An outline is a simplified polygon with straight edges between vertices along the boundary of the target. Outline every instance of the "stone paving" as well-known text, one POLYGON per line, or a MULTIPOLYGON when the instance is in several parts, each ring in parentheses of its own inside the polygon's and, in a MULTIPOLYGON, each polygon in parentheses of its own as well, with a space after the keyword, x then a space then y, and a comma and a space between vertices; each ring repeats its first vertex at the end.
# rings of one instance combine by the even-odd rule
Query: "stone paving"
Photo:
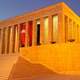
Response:
POLYGON ((12 55, 0 55, 0 80, 7 80, 12 68, 13 64, 15 64, 17 59, 19 59, 17 57, 19 56, 14 54, 12 55))

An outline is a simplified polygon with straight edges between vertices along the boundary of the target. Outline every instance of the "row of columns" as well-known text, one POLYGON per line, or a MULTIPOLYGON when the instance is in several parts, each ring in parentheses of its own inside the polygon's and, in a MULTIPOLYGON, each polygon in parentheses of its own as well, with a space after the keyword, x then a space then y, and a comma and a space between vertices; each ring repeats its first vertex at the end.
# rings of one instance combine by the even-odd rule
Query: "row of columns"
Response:
MULTIPOLYGON (((19 51, 20 47, 20 27, 22 26, 18 25, 17 25, 10 27, 6 27, 0 30, 0 39, 1 37, 0 42, 0 53, 4 54, 7 53, 7 54, 10 53, 15 53, 19 51)), ((62 18, 64 18, 62 13, 58 13, 60 14, 57 14, 58 18, 58 33, 57 31, 58 34, 56 42, 61 42, 59 43, 64 42, 65 42, 65 38, 66 40, 65 36, 65 32, 64 19, 62 18)), ((46 44, 51 43, 53 39, 53 34, 52 36, 53 32, 52 34, 53 30, 53 20, 52 15, 49 15, 48 18, 49 19, 48 22, 48 39, 46 40, 46 44)), ((40 44, 44 44, 45 42, 44 38, 44 34, 45 30, 44 29, 44 18, 42 17, 40 17, 40 44)), ((32 32, 32 46, 35 46, 36 44, 36 18, 35 20, 31 20, 33 23, 32 29, 33 27, 32 32)), ((27 30, 28 26, 28 22, 24 22, 26 23, 26 28, 27 26, 25 33, 26 33, 25 38, 25 47, 27 47, 29 42, 28 41, 29 36, 28 33, 28 28, 27 30)))
POLYGON ((18 26, 14 26, 10 27, 6 27, 2 29, 0 29, 0 53, 3 54, 16 53, 20 50, 18 50, 19 48, 19 31, 18 26))
MULTIPOLYGON (((58 19, 58 33, 57 31, 58 34, 56 42, 61 43, 61 42, 65 42, 65 34, 63 22, 63 17, 62 13, 58 14, 57 13, 58 19)), ((53 40, 53 34, 52 36, 53 32, 53 18, 52 20, 53 15, 49 15, 48 18, 48 39, 46 40, 46 44, 51 44, 51 43, 53 40)), ((45 39, 44 34, 45 33, 44 26, 44 18, 42 17, 40 17, 40 44, 45 44, 45 40, 44 37, 45 39)), ((34 20, 33 23, 33 45, 36 45, 36 20, 34 20)), ((55 14, 54 16, 56 16, 55 14)))
POLYGON ((78 25, 76 21, 75 23, 75 21, 71 19, 67 16, 64 15, 64 20, 65 26, 64 24, 65 28, 65 38, 66 42, 70 42, 68 41, 72 42, 75 41, 76 42, 80 42, 80 28, 79 23, 78 25))
MULTIPOLYGON (((15 53, 19 51, 20 45, 21 44, 20 39, 20 27, 22 26, 18 25, 14 25, 16 26, 6 27, 2 29, 0 29, 0 39, 1 37, 0 42, 0 53, 4 54, 7 53, 7 54, 10 53, 15 53)), ((59 43, 69 41, 67 40, 73 37, 72 35, 74 35, 75 31, 69 31, 70 29, 71 24, 73 27, 74 25, 76 29, 77 27, 76 28, 75 24, 76 23, 72 24, 72 20, 71 22, 68 18, 63 18, 66 17, 62 14, 64 13, 59 13, 58 15, 57 13, 58 19, 58 29, 56 42, 59 43)), ((53 24, 53 20, 52 15, 47 16, 48 18, 48 39, 46 40, 46 44, 51 43, 53 40, 53 36, 54 38, 53 34, 54 36, 53 31, 53 26, 54 28, 53 24)), ((45 39, 44 39, 45 37, 44 32, 45 34, 44 23, 44 18, 42 17, 40 17, 40 44, 45 44, 45 39)), ((36 44, 36 38, 37 40, 36 35, 36 28, 37 30, 36 25, 36 19, 32 20, 31 20, 33 24, 32 27, 32 46, 35 46, 36 44)), ((29 46, 29 39, 28 41, 29 37, 28 32, 28 26, 29 28, 28 23, 30 22, 25 22, 26 29, 25 32, 26 36, 25 34, 25 47, 29 46)), ((76 37, 77 35, 77 31, 75 35, 76 37)), ((74 30, 76 30, 75 28, 74 30)), ((77 38, 76 39, 77 41, 77 38)))

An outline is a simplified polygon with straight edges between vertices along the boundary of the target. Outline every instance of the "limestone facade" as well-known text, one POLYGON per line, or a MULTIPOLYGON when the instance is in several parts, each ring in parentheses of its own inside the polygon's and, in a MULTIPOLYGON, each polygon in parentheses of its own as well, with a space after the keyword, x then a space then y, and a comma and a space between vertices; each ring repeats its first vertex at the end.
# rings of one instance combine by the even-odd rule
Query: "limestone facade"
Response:
POLYGON ((62 2, 60 3, 43 8, 40 9, 33 12, 28 13, 18 16, 5 20, 1 21, 0 24, 0 55, 2 54, 6 54, 15 53, 19 52, 21 47, 28 47, 40 45, 49 44, 63 43, 70 42, 80 42, 80 17, 71 10, 65 3, 62 2))

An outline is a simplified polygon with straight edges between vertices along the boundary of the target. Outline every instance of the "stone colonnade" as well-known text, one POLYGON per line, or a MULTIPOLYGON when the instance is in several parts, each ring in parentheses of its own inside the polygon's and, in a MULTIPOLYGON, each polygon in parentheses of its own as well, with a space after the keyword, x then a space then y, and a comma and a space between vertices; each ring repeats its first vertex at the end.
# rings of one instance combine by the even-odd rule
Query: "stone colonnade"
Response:
POLYGON ((15 53, 19 52, 19 29, 18 25, 14 25, 16 26, 5 27, 1 29, 0 30, 0 53, 3 54, 15 53))
POLYGON ((60 13, 56 15, 50 15, 45 17, 41 17, 37 19, 35 19, 28 21, 23 22, 20 24, 15 25, 13 26, 5 27, 1 29, 0 30, 0 54, 3 54, 16 53, 20 51, 20 47, 25 47, 38 45, 56 43, 69 42, 67 41, 71 42, 75 41, 78 42, 79 40, 79 29, 78 31, 79 25, 75 23, 77 22, 72 22, 72 20, 65 16, 61 13, 60 13))

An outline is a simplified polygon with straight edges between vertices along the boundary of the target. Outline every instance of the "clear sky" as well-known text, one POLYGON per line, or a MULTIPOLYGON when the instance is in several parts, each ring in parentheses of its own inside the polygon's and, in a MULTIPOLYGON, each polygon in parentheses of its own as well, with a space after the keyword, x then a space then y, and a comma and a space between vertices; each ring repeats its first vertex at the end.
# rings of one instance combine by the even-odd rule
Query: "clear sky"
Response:
POLYGON ((5 19, 15 16, 22 14, 25 12, 29 12, 35 10, 35 9, 39 9, 39 8, 54 4, 58 2, 62 2, 63 1, 67 3, 79 16, 80 14, 80 0, 0 0, 0 19, 5 19))

